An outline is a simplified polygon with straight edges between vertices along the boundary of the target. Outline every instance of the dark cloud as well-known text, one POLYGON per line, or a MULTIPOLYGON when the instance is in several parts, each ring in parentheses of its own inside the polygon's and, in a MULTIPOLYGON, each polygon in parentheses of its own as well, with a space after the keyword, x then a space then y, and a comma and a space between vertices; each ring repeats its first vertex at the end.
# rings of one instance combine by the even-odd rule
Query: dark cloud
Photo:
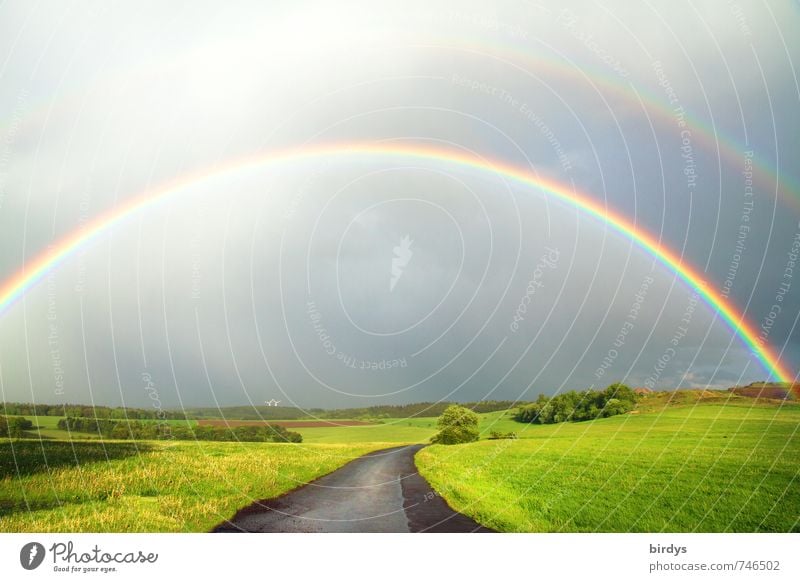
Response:
POLYGON ((766 378, 768 372, 714 311, 668 268, 616 230, 541 191, 500 175, 430 159, 377 155, 327 156, 216 173, 253 154, 332 142, 412 142, 500 160, 588 194, 662 240, 740 309, 793 369, 800 363, 796 318, 800 288, 792 262, 799 218, 797 203, 798 88, 791 57, 799 41, 777 24, 798 20, 797 12, 743 2, 712 11, 690 5, 662 7, 576 3, 555 11, 511 0, 497 5, 406 3, 394 10, 365 5, 301 3, 269 8, 166 10, 161 5, 80 3, 45 15, 34 7, 4 6, 0 24, 0 133, 0 271, 5 279, 59 239, 106 211, 185 175, 214 173, 91 240, 3 315, 0 354, 4 399, 149 404, 143 373, 148 373, 166 406, 236 404, 276 398, 303 406, 341 406, 440 399, 515 398, 620 380, 655 387, 720 386, 766 378))

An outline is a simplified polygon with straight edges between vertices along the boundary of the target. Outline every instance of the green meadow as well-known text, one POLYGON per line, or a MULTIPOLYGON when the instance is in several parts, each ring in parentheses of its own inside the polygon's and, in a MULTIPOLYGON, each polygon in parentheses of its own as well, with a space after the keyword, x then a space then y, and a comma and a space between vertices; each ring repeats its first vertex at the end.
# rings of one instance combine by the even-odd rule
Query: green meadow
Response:
MULTIPOLYGON (((303 442, 310 443, 364 443, 376 441, 401 444, 422 443, 427 442, 436 432, 437 418, 421 417, 401 419, 384 419, 377 424, 362 426, 321 427, 292 429, 303 435, 303 442)), ((491 431, 514 432, 522 438, 526 435, 526 425, 513 421, 509 411, 500 411, 478 415, 482 418, 479 428, 483 436, 488 437, 491 431)))
POLYGON ((0 532, 205 532, 253 501, 276 496, 332 471, 356 457, 388 445, 296 445, 285 443, 167 442, 89 441, 0 440, 0 532))
POLYGON ((522 532, 714 532, 799 531, 800 503, 797 478, 800 467, 800 407, 796 404, 769 406, 703 404, 663 408, 649 413, 631 414, 587 422, 528 426, 520 440, 482 441, 466 445, 426 447, 415 457, 421 473, 453 508, 470 516, 481 523, 501 531, 522 532))
MULTIPOLYGON (((431 445, 416 455, 417 466, 437 494, 457 510, 496 530, 512 532, 692 532, 800 531, 800 505, 800 403, 764 401, 717 392, 683 391, 644 396, 633 413, 584 422, 541 425, 515 422, 512 409, 479 414, 481 441, 459 445, 431 445), (516 439, 490 440, 492 433, 515 433, 516 439)), ((427 443, 436 432, 436 418, 384 418, 366 426, 314 427, 298 428, 303 444, 250 442, 102 440, 95 435, 58 430, 56 416, 28 416, 35 426, 20 439, 0 439, 0 531, 98 532, 129 531, 183 532, 206 531, 255 500, 273 497, 317 478, 370 451, 406 443, 427 443)))
MULTIPOLYGON (((63 440, 64 439, 75 440, 94 439, 98 439, 100 435, 74 431, 69 433, 58 428, 58 422, 65 417, 56 416, 27 415, 23 417, 31 420, 33 424, 33 428, 29 431, 27 436, 34 438, 63 440)), ((172 425, 180 425, 197 426, 197 420, 159 420, 158 423, 166 423, 172 425)), ((149 420, 145 420, 142 422, 156 422, 149 420)), ((16 415, 8 415, 12 418, 16 415)))

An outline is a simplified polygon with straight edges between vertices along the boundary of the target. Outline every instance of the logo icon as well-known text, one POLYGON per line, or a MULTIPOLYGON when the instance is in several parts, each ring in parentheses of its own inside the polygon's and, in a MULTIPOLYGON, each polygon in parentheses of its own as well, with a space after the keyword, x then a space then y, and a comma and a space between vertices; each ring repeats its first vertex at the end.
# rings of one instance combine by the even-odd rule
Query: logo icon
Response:
POLYGON ((393 248, 394 256, 392 259, 391 266, 390 291, 393 291, 396 285, 403 273, 403 269, 407 266, 410 261, 413 254, 411 247, 413 240, 409 239, 409 235, 406 235, 401 238, 399 245, 393 248))
POLYGON ((23 546, 20 552, 20 562, 23 568, 27 570, 33 570, 40 566, 45 557, 45 549, 43 545, 37 542, 30 542, 23 546))

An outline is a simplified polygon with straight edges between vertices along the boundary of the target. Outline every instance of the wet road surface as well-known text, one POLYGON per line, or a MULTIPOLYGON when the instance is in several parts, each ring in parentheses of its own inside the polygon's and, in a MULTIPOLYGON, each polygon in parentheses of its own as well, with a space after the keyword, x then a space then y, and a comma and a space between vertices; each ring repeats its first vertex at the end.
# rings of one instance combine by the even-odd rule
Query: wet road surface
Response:
POLYGON ((414 463, 414 454, 425 445, 413 445, 375 451, 354 460, 343 467, 300 488, 274 499, 258 502, 241 510, 233 518, 215 527, 214 532, 491 532, 468 517, 452 510, 432 489, 425 479, 419 475, 414 463))

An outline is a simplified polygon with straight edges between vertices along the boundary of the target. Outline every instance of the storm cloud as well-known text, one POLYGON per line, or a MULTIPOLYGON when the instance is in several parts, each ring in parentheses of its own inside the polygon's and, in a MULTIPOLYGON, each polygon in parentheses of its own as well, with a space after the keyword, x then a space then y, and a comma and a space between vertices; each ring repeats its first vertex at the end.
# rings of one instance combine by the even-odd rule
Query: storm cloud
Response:
POLYGON ((366 2, 211 3, 169 7, 157 2, 4 3, 0 12, 0 279, 7 280, 53 246, 105 214, 174 183, 168 195, 83 243, 0 316, 0 376, 3 400, 149 405, 154 389, 164 406, 259 404, 272 398, 305 407, 364 406, 387 402, 534 398, 538 394, 619 382, 661 388, 729 385, 767 379, 770 373, 709 303, 667 266, 619 230, 542 189, 494 170, 499 162, 588 197, 632 221, 697 270, 717 295, 745 317, 792 371, 800 366, 797 324, 800 290, 795 265, 800 239, 798 82, 794 66, 799 50, 797 6, 757 2, 644 4, 574 2, 555 9, 516 0, 505 2, 404 2, 385 7, 366 2), (474 163, 460 164, 430 156, 386 154, 392 146, 452 152, 474 163), (316 152, 275 161, 276 152, 316 152))

